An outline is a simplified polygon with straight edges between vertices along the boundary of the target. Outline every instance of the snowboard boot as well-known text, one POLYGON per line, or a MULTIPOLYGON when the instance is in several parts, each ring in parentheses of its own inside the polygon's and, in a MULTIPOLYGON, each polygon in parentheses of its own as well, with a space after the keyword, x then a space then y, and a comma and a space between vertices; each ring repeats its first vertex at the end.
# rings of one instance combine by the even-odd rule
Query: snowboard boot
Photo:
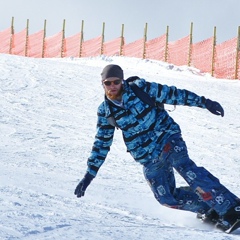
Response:
POLYGON ((240 220, 240 205, 238 205, 234 207, 227 211, 227 213, 220 218, 218 222, 218 223, 222 229, 226 230, 232 227, 233 224, 237 222, 237 220, 240 220))

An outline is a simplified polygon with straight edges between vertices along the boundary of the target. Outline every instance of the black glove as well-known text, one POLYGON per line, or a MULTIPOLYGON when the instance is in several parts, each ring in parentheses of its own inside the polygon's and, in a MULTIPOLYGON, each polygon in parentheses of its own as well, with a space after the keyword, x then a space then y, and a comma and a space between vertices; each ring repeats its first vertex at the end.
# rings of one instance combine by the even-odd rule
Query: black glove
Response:
POLYGON ((205 105, 208 110, 212 113, 216 115, 221 115, 223 118, 224 114, 224 110, 220 104, 218 102, 210 100, 211 99, 207 99, 205 105))
POLYGON ((84 196, 85 192, 86 189, 91 182, 93 180, 94 176, 87 172, 84 177, 77 186, 74 193, 79 198, 83 196, 84 196))

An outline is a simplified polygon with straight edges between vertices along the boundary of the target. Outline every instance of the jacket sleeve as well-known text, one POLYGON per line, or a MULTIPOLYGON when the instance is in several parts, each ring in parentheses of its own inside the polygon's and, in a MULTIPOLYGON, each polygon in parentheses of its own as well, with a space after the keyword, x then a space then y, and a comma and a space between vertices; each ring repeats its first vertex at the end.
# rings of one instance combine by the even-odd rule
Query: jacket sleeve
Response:
POLYGON ((97 173, 99 169, 104 162, 107 155, 110 149, 113 139, 115 128, 109 124, 107 119, 103 110, 103 104, 99 106, 98 111, 97 130, 91 153, 90 152, 90 157, 89 157, 87 162, 88 168, 87 170, 91 175, 96 176, 97 173))
POLYGON ((202 108, 206 108, 205 104, 206 100, 207 99, 203 96, 199 96, 193 92, 189 91, 185 89, 178 89, 177 87, 173 86, 162 85, 154 82, 148 82, 143 79, 139 80, 139 87, 142 87, 145 91, 149 93, 150 96, 154 98, 156 102, 164 103, 172 105, 178 105, 193 106, 202 108))

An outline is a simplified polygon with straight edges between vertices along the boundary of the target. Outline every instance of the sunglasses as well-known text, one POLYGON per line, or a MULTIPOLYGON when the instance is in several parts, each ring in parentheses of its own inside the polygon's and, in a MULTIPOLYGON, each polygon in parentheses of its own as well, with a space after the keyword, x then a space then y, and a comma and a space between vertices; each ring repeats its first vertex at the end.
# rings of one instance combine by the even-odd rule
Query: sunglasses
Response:
POLYGON ((114 85, 118 85, 123 81, 120 79, 116 79, 118 80, 110 81, 103 81, 104 85, 109 86, 113 83, 114 85))

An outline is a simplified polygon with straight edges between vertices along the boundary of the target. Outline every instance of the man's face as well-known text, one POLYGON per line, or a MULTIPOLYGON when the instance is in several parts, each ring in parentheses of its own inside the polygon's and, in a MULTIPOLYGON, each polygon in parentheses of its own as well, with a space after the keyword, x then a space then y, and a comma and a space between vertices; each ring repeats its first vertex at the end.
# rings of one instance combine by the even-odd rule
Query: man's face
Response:
POLYGON ((106 79, 102 82, 105 92, 106 96, 112 100, 120 100, 122 95, 122 82, 123 80, 116 77, 111 77, 106 79))

